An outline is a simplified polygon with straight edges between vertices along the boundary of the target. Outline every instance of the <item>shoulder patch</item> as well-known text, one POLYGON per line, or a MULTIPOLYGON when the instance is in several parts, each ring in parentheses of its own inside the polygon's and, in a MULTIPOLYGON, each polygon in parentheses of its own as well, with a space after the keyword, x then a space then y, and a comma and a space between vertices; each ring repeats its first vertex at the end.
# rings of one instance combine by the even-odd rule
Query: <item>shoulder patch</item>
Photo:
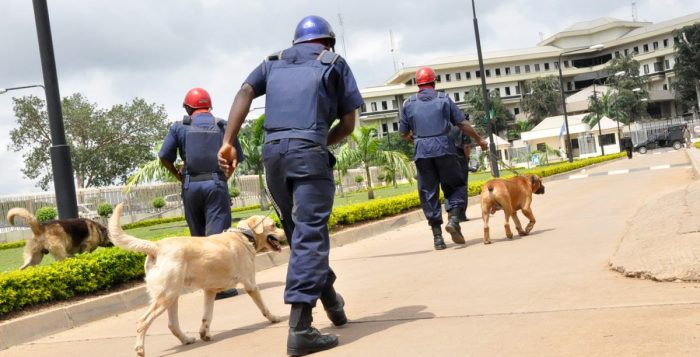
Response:
POLYGON ((335 64, 340 57, 341 56, 331 51, 325 50, 319 54, 317 60, 324 64, 329 65, 335 64))

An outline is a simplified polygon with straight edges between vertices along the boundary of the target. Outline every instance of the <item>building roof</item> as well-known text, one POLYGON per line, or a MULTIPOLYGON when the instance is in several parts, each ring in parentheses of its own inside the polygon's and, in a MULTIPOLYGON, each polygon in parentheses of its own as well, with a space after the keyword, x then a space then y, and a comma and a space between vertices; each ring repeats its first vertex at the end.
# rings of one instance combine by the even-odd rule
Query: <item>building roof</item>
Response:
MULTIPOLYGON (((524 141, 529 141, 546 138, 559 137, 565 134, 564 116, 560 115, 546 118, 543 121, 530 131, 521 133, 521 139, 524 141)), ((570 134, 578 134, 590 132, 592 129, 597 131, 598 125, 592 128, 582 120, 588 113, 572 115, 567 115, 570 134)), ((600 122, 601 130, 606 131, 617 130, 617 122, 607 117, 603 116, 600 122)))
POLYGON ((593 96, 594 88, 597 93, 600 96, 609 91, 614 91, 614 89, 610 87, 603 85, 597 85, 595 86, 590 86, 582 89, 578 92, 566 98, 567 113, 573 113, 585 111, 588 111, 589 105, 591 100, 591 96, 593 96))
POLYGON ((568 32, 586 30, 592 29, 606 25, 612 24, 618 22, 626 22, 623 20, 610 17, 602 17, 597 19, 585 21, 578 22, 566 28, 561 32, 568 32))
POLYGON ((693 22, 697 22, 700 17, 700 12, 696 12, 684 16, 656 23, 650 24, 646 26, 638 28, 621 37, 624 38, 632 37, 646 33, 670 27, 677 27, 686 23, 693 22))

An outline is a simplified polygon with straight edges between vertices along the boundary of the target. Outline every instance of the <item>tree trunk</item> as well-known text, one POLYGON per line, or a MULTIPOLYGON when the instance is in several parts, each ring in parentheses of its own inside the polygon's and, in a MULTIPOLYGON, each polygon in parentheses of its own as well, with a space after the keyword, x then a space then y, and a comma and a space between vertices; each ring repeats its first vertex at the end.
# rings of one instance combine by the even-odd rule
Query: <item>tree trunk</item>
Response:
POLYGON ((258 173, 259 183, 259 191, 260 189, 259 199, 261 210, 266 211, 269 209, 269 204, 267 199, 267 195, 262 174, 258 173))
POLYGON ((696 111, 700 111, 700 80, 699 80, 694 84, 696 84, 695 86, 697 99, 697 103, 696 108, 695 106, 696 111))
POLYGON ((371 200, 375 198, 374 195, 374 193, 372 187, 372 180, 370 172, 369 165, 365 164, 365 168, 367 180, 368 192, 368 199, 371 200))
POLYGON ((340 193, 340 197, 343 198, 344 196, 343 180, 343 176, 342 171, 338 169, 337 171, 338 173, 338 178, 340 193))

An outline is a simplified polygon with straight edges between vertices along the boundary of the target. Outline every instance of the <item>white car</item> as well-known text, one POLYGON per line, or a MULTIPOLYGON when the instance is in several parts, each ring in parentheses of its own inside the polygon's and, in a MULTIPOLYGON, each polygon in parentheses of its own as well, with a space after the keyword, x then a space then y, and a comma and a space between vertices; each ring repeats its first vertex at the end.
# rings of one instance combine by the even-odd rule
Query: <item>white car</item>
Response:
POLYGON ((92 210, 90 206, 86 204, 78 204, 78 214, 80 218, 85 218, 93 220, 98 219, 100 218, 99 214, 94 210, 92 210))

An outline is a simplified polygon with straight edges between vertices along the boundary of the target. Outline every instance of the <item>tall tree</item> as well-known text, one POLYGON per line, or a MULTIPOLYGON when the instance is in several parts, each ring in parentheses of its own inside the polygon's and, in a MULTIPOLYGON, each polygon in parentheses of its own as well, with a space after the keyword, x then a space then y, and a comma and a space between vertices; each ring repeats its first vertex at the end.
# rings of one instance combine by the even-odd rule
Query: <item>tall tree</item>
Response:
POLYGON ((259 200, 262 210, 269 210, 269 205, 265 188, 265 181, 263 176, 264 172, 264 165, 262 155, 265 134, 263 126, 265 118, 264 114, 259 117, 251 124, 250 131, 244 135, 239 137, 240 143, 246 157, 246 160, 241 164, 244 168, 258 176, 259 188, 259 200))
POLYGON ((676 92, 676 98, 685 109, 693 107, 700 110, 700 24, 696 24, 682 28, 675 33, 678 39, 675 45, 677 53, 674 69, 676 79, 673 85, 676 92))
MULTIPOLYGON (((108 110, 100 109, 80 94, 76 93, 62 100, 62 109, 67 142, 70 147, 73 168, 78 188, 94 187, 126 182, 129 174, 143 163, 153 159, 152 149, 155 142, 162 139, 167 132, 166 115, 164 108, 137 98, 130 103, 117 105, 108 110)), ((52 179, 49 151, 51 140, 47 113, 45 107, 45 101, 37 97, 13 98, 17 127, 10 131, 11 144, 7 147, 16 152, 22 152, 24 163, 23 174, 30 179, 38 180, 37 186, 47 190, 52 179)))
POLYGON ((556 115, 560 112, 561 100, 559 81, 556 76, 551 75, 546 77, 539 77, 534 80, 529 82, 524 89, 526 93, 521 102, 524 110, 528 116, 528 120, 535 125, 539 124, 542 120, 550 116, 556 115))
MULTIPOLYGON (((486 134, 486 128, 485 115, 482 90, 480 86, 475 86, 469 89, 469 93, 465 99, 466 103, 470 106, 469 112, 471 116, 470 122, 481 135, 486 134)), ((490 97, 491 111, 496 114, 491 118, 495 121, 496 131, 499 132, 506 131, 507 123, 514 120, 514 116, 506 109, 501 100, 500 95, 497 91, 490 91, 490 97)))
POLYGON ((631 122, 633 118, 638 118, 647 116, 647 103, 640 99, 648 97, 647 84, 647 78, 644 76, 640 76, 640 65, 631 53, 630 55, 614 58, 606 69, 608 76, 607 84, 616 90, 612 96, 611 103, 614 103, 617 113, 616 120, 627 123, 631 122))
POLYGON ((591 127, 596 127, 604 116, 614 120, 618 120, 619 114, 619 109, 615 104, 614 100, 615 96, 611 89, 603 93, 599 93, 595 96, 591 96, 589 103, 588 113, 582 120, 591 127))

